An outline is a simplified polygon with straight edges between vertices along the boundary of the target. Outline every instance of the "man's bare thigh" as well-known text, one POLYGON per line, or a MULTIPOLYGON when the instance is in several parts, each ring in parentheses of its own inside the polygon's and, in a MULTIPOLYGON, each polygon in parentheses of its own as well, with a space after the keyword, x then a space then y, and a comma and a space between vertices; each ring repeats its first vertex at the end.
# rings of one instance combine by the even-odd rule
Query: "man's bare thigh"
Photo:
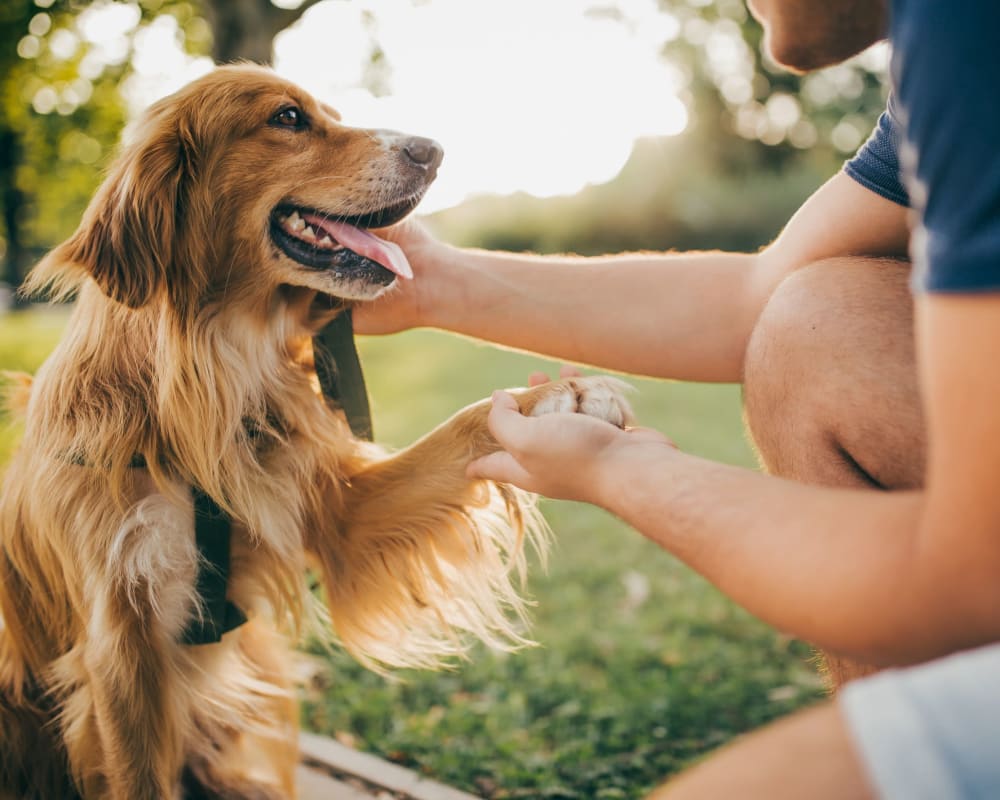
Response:
POLYGON ((909 288, 910 264, 888 259, 841 258, 822 261, 796 271, 779 286, 762 313, 748 347, 745 365, 745 399, 747 422, 764 465, 771 473, 807 482, 830 485, 865 485, 886 488, 913 488, 922 485, 925 457, 925 436, 916 373, 913 327, 913 299, 909 288))

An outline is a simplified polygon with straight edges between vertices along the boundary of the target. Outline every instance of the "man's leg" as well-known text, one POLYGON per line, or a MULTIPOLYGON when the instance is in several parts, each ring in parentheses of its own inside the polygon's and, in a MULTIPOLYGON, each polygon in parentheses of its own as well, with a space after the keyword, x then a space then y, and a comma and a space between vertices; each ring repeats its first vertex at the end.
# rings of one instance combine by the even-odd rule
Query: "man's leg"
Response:
POLYGON ((714 753, 702 763, 685 771, 651 794, 646 800, 716 800, 720 798, 747 798, 774 800, 867 800, 874 796, 840 711, 833 702, 798 713, 742 738, 714 753))
POLYGON ((767 800, 799 798, 849 800, 873 797, 939 800, 943 798, 992 798, 1000 796, 1000 764, 996 756, 996 736, 1000 714, 1000 644, 992 644, 905 669, 895 669, 852 683, 835 700, 791 716, 735 741, 658 789, 647 800, 714 800, 728 797, 767 800))
MULTIPOLYGON (((916 375, 913 333, 913 302, 908 285, 910 264, 891 260, 844 258, 824 261, 802 268, 787 278, 776 290, 761 315, 748 346, 745 363, 744 393, 746 421, 763 466, 769 473, 811 484, 880 489, 912 489, 922 485, 925 460, 925 435, 916 375)), ((826 659, 830 680, 836 686, 873 670, 829 654, 826 659)))

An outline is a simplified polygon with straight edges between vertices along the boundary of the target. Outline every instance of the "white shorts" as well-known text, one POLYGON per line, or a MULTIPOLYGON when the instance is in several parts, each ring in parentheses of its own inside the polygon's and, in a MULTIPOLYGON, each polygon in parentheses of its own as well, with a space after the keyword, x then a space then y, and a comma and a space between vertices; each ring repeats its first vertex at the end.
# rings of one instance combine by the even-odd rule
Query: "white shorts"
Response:
POLYGON ((909 668, 890 670, 848 684, 839 694, 840 707, 876 795, 887 800, 1000 800, 1000 643, 909 668))

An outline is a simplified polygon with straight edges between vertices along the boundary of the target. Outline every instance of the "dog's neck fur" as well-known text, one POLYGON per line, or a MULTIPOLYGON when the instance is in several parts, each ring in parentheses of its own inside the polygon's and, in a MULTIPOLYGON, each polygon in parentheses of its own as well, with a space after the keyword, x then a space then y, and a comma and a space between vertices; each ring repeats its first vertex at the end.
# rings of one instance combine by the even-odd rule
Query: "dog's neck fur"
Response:
POLYGON ((39 373, 35 389, 50 392, 54 403, 44 424, 58 428, 70 439, 60 445, 86 452, 95 463, 117 465, 130 450, 146 457, 147 462, 168 465, 179 477, 187 477, 209 491, 222 488, 225 458, 238 456, 257 458, 257 445, 246 437, 247 428, 279 440, 296 428, 299 420, 310 419, 321 401, 309 383, 307 337, 298 333, 279 311, 270 319, 254 319, 246 313, 208 309, 188 325, 181 324, 160 301, 136 310, 117 304, 89 283, 83 286, 62 341, 39 373), (75 429, 101 433, 95 441, 75 442, 75 429), (112 350, 105 346, 110 340, 121 343, 112 350), (107 402, 94 403, 95 393, 107 402))
POLYGON ((104 469, 109 490, 122 505, 134 501, 131 455, 141 455, 160 491, 197 486, 241 524, 252 541, 271 545, 296 564, 302 556, 289 548, 301 538, 287 527, 301 528, 303 510, 295 500, 315 482, 316 471, 329 473, 333 487, 341 483, 346 442, 342 420, 329 412, 314 386, 309 333, 285 297, 272 300, 278 307, 251 314, 246 310, 206 310, 186 326, 178 322, 163 299, 134 310, 109 299, 89 280, 82 287, 63 340, 38 375, 34 391, 45 395, 27 438, 53 457, 82 453, 87 462, 104 469), (287 519, 281 524, 261 497, 273 494, 287 519), (103 345, 111 340, 123 344, 112 350, 103 345))

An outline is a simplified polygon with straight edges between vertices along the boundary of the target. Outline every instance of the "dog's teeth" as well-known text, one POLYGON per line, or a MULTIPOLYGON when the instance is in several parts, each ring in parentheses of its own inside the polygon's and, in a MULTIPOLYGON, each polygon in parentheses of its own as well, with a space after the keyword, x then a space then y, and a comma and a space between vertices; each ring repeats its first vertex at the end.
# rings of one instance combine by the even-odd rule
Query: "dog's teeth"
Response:
POLYGON ((334 244, 330 237, 328 235, 324 235, 324 237, 318 241, 318 246, 332 248, 334 244))
POLYGON ((297 211, 294 211, 286 220, 291 231, 297 233, 303 230, 306 226, 304 220, 298 215, 297 211))
POLYGON ((308 226, 304 226, 304 228, 299 232, 299 236, 303 239, 307 241, 314 242, 316 241, 316 237, 315 233, 312 228, 308 226))

